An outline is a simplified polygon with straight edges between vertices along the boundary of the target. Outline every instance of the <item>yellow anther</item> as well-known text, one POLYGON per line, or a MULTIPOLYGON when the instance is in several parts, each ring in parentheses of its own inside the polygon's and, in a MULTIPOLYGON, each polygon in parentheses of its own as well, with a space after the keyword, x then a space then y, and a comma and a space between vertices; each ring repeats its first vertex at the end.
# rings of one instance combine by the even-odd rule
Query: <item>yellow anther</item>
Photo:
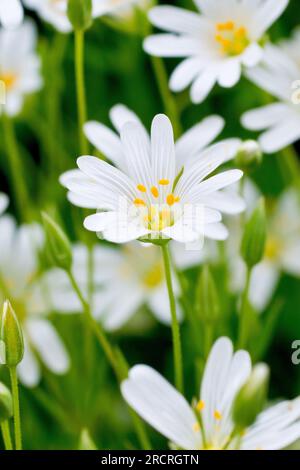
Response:
POLYGON ((175 201, 175 196, 173 194, 169 194, 166 199, 168 205, 170 206, 174 205, 175 201))
POLYGON ((0 74, 0 81, 3 81, 7 90, 8 90, 13 87, 13 86, 15 83, 17 78, 14 74, 10 73, 6 73, 8 74, 0 74))
POLYGON ((134 200, 134 204, 138 206, 144 206, 147 204, 141 199, 137 198, 134 200))
POLYGON ((137 184, 137 189, 141 192, 145 193, 147 191, 145 186, 141 184, 139 184, 138 186, 137 184))
POLYGON ((217 410, 215 410, 214 413, 214 418, 217 420, 221 420, 222 418, 222 414, 217 410))
POLYGON ((176 196, 174 200, 175 202, 176 203, 180 201, 180 197, 178 196, 176 196))
POLYGON ((203 409, 205 408, 205 402, 202 400, 201 400, 197 403, 196 408, 196 410, 200 412, 204 410, 203 409))
POLYGON ((152 195, 156 198, 158 198, 159 194, 159 192, 157 188, 158 187, 153 186, 151 189, 151 191, 152 195))
POLYGON ((216 23, 216 31, 215 38, 217 42, 221 45, 221 51, 226 54, 231 55, 238 55, 242 53, 249 44, 249 41, 247 35, 247 30, 244 26, 237 27, 234 22, 230 21, 224 23, 216 23))
POLYGON ((198 422, 197 422, 193 425, 193 429, 195 432, 199 432, 200 430, 200 426, 198 422))
POLYGON ((218 23, 216 26, 217 30, 220 31, 231 31, 233 30, 235 25, 233 21, 229 21, 225 23, 218 23))
POLYGON ((169 185, 170 181, 167 179, 160 179, 159 181, 159 185, 164 186, 165 186, 169 185))

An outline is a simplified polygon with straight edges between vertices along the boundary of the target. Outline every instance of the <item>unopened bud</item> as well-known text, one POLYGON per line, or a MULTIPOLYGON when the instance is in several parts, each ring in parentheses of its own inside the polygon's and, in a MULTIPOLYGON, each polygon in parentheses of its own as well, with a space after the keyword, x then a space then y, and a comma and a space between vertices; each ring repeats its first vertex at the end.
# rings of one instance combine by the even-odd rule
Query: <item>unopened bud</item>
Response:
POLYGON ((68 18, 73 27, 75 31, 78 30, 84 31, 90 27, 92 23, 92 0, 68 0, 67 12, 68 18))
POLYGON ((235 162, 238 167, 246 171, 251 170, 258 166, 262 163, 263 155, 261 148, 257 141, 253 140, 247 140, 242 143, 236 156, 235 162))
POLYGON ((267 229, 266 224, 266 220, 265 203, 263 198, 262 198, 253 212, 249 220, 246 224, 241 245, 241 254, 243 258, 249 269, 253 268, 257 264, 262 260, 264 255, 266 242, 267 229))
POLYGON ((72 252, 71 245, 66 235, 56 222, 48 215, 46 213, 42 213, 43 224, 44 226, 46 238, 46 243, 45 247, 50 260, 53 265, 67 271, 71 270, 72 262, 72 252))
POLYGON ((78 450, 97 450, 97 448, 93 440, 90 435, 89 431, 87 429, 83 429, 80 436, 79 446, 78 450))
POLYGON ((1 341, 2 345, 1 352, 1 362, 9 367, 15 367, 22 361, 24 353, 24 344, 22 331, 17 317, 9 301, 8 300, 4 302, 2 317, 1 320, 1 341))
POLYGON ((13 415, 13 407, 12 396, 10 391, 4 384, 0 382, 0 424, 6 421, 12 417, 13 415))
POLYGON ((255 366, 249 378, 242 388, 241 388, 236 397, 233 406, 233 410, 232 414, 233 420, 238 429, 242 430, 247 428, 253 424, 259 414, 263 410, 267 397, 269 378, 269 369, 267 365, 263 363, 260 363, 255 366))

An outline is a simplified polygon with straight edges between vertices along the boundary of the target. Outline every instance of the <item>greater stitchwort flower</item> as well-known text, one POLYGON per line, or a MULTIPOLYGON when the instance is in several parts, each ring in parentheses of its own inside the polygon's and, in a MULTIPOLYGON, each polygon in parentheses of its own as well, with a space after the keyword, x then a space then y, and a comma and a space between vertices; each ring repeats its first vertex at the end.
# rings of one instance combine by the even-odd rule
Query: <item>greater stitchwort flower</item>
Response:
POLYGON ((196 7, 200 10, 201 14, 196 13, 172 6, 159 6, 152 9, 149 13, 149 17, 152 24, 168 32, 151 36, 145 40, 144 49, 153 56, 185 58, 183 62, 177 66, 170 79, 170 88, 174 91, 180 91, 192 84, 191 91, 191 98, 194 103, 199 103, 205 99, 216 83, 223 87, 232 87, 239 81, 242 69, 253 67, 261 61, 264 52, 261 43, 264 33, 282 13, 287 6, 288 0, 195 0, 196 7))
POLYGON ((185 398, 157 372, 150 367, 143 365, 137 365, 130 370, 129 378, 123 382, 121 387, 123 396, 127 402, 137 413, 158 431, 168 438, 172 445, 179 449, 190 450, 220 450, 224 449, 259 450, 276 450, 284 448, 297 440, 300 436, 300 398, 290 401, 281 402, 267 409, 259 414, 254 424, 247 428, 235 433, 235 427, 232 417, 233 404, 239 391, 251 375, 251 360, 249 354, 245 351, 241 350, 234 353, 231 341, 227 338, 220 338, 215 342, 207 361, 201 385, 200 394, 192 407, 185 398))
POLYGON ((240 199, 220 191, 241 178, 243 173, 239 170, 230 170, 206 179, 213 171, 228 160, 232 159, 238 148, 239 141, 225 141, 211 147, 190 161, 187 156, 187 163, 177 162, 172 127, 168 118, 163 115, 157 115, 152 122, 151 140, 140 123, 132 121, 125 124, 121 130, 121 147, 119 143, 119 139, 115 139, 115 153, 120 170, 97 158, 89 156, 80 157, 77 162, 81 172, 75 171, 69 172, 62 176, 61 181, 75 196, 70 198, 78 205, 103 211, 86 218, 85 227, 89 230, 102 233, 104 238, 113 242, 122 243, 138 239, 150 240, 171 239, 185 243, 196 241, 205 236, 215 239, 223 239, 227 237, 227 230, 221 222, 221 211, 235 213, 245 209, 240 199))

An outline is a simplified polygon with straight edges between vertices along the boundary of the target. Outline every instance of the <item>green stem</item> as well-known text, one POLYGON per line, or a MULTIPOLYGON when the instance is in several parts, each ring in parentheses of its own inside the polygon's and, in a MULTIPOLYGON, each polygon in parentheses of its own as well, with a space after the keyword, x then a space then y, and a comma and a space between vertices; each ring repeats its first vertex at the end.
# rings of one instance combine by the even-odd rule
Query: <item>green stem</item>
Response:
POLYGON ((77 101, 78 123, 78 127, 80 147, 81 154, 84 155, 88 153, 88 149, 87 142, 84 135, 83 128, 87 120, 86 103, 85 87, 84 72, 84 31, 80 30, 74 30, 75 46, 75 69, 76 85, 77 101))
POLYGON ((177 318, 176 307, 176 302, 172 284, 171 266, 168 245, 162 245, 162 251, 165 270, 166 281, 168 292, 169 298, 172 323, 173 350, 174 359, 175 375, 175 383, 178 390, 183 393, 183 376, 182 359, 182 355, 180 333, 179 323, 177 318))
POLYGON ((26 221, 28 217, 29 203, 29 198, 26 186, 25 184, 23 167, 19 152, 14 128, 12 119, 8 116, 4 112, 2 117, 3 123, 4 137, 7 150, 8 162, 10 168, 10 172, 11 182, 16 199, 16 203, 18 212, 23 221, 26 221))
POLYGON ((300 163, 298 157, 298 155, 295 149, 291 144, 290 146, 289 146, 282 150, 282 154, 281 157, 283 158, 285 167, 287 171, 287 175, 288 179, 291 179, 293 183, 297 187, 299 188, 300 182, 300 163))
MULTIPOLYGON (((120 351, 112 348, 104 332, 101 327, 92 316, 89 305, 84 298, 76 281, 71 271, 66 274, 68 274, 70 281, 82 305, 86 320, 88 324, 92 329, 100 344, 110 364, 114 371, 118 381, 120 384, 128 375, 128 364, 120 351)), ((143 449, 147 450, 152 449, 143 423, 133 410, 129 409, 131 414, 138 438, 143 449)))
POLYGON ((238 347, 241 348, 245 348, 247 343, 248 333, 248 301, 250 284, 251 276, 251 269, 247 267, 246 281, 242 297, 239 324, 239 328, 238 347))
POLYGON ((155 74, 157 83, 164 106, 166 114, 168 115, 173 125, 175 139, 181 135, 182 131, 180 120, 175 100, 172 94, 169 89, 168 78, 162 59, 158 57, 151 56, 151 60, 153 69, 155 74))
POLYGON ((1 424, 1 429, 5 450, 13 450, 12 442, 11 437, 8 420, 7 420, 2 423, 1 424))
POLYGON ((11 382, 12 395, 13 401, 14 423, 15 438, 15 442, 16 450, 22 450, 22 437, 21 430, 20 409, 19 398, 18 381, 16 367, 10 367, 9 370, 11 382))

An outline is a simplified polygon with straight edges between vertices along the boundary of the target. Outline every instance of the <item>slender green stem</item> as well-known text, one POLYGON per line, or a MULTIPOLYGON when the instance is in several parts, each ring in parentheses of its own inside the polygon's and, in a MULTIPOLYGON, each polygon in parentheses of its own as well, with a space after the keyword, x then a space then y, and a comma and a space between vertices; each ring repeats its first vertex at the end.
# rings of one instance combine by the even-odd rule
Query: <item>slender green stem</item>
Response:
POLYGON ((13 191, 15 195, 17 208, 19 215, 24 222, 28 219, 29 202, 29 198, 24 178, 24 173, 17 142, 12 119, 4 113, 2 117, 4 134, 4 138, 7 150, 8 162, 10 170, 10 175, 13 191))
POLYGON ((299 188, 300 186, 300 162, 295 148, 291 145, 282 150, 282 154, 281 157, 283 160, 286 169, 287 175, 287 179, 288 179, 292 180, 293 184, 299 188))
POLYGON ((1 424, 1 429, 5 450, 13 450, 13 447, 11 437, 8 419, 1 424))
MULTIPOLYGON (((87 322, 92 329, 100 344, 109 362, 115 373, 119 383, 128 376, 128 365, 120 350, 112 348, 104 332, 101 327, 92 316, 89 305, 84 298, 78 285, 71 271, 70 270, 67 274, 82 306, 87 322)), ((130 411, 136 431, 138 437, 141 445, 146 450, 151 449, 150 443, 147 437, 146 431, 143 423, 133 410, 130 409, 130 411)))
POLYGON ((84 135, 83 127, 87 119, 86 104, 85 86, 84 73, 84 31, 80 30, 75 30, 74 34, 75 42, 75 69, 76 85, 77 101, 78 123, 79 128, 78 129, 79 134, 80 150, 83 155, 88 153, 88 149, 87 142, 84 135))
POLYGON ((158 57, 151 56, 152 65, 156 78, 157 83, 164 106, 166 114, 168 115, 171 120, 173 125, 175 139, 181 135, 182 131, 180 120, 175 100, 172 94, 169 89, 168 78, 162 59, 158 57))
POLYGON ((182 355, 180 333, 179 323, 177 318, 176 307, 176 302, 174 293, 173 289, 172 280, 171 268, 170 257, 168 245, 162 245, 162 251, 165 270, 166 282, 168 291, 172 321, 173 352, 174 357, 175 377, 175 382, 177 389, 181 392, 183 392, 183 376, 182 359, 182 355))
POLYGON ((251 269, 247 268, 246 281, 242 297, 240 313, 239 326, 238 348, 245 348, 247 344, 248 334, 248 301, 250 284, 251 276, 251 269))
POLYGON ((16 367, 10 367, 9 370, 11 382, 12 395, 13 401, 14 422, 15 440, 15 444, 16 450, 22 450, 22 437, 21 428, 20 411, 19 394, 18 385, 18 381, 16 367))

